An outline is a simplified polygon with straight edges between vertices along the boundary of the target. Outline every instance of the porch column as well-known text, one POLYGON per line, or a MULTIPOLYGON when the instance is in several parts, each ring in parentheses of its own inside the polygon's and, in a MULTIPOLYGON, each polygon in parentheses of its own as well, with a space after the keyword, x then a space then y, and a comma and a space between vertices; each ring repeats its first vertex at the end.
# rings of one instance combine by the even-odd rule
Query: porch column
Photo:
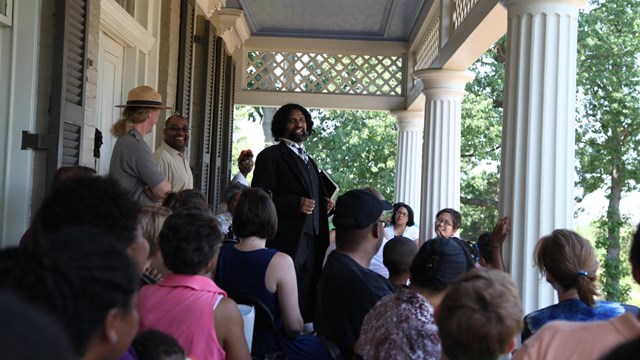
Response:
POLYGON ((473 79, 474 74, 468 71, 460 70, 427 69, 414 72, 414 77, 422 81, 425 98, 425 129, 423 151, 421 196, 420 240, 424 241, 435 236, 433 229, 435 214, 442 208, 460 209, 460 163, 461 141, 461 104, 466 83, 473 79))
POLYGON ((397 111, 390 113, 397 118, 398 128, 398 144, 396 160, 395 202, 403 202, 409 205, 413 209, 415 222, 420 224, 420 209, 421 189, 422 167, 422 150, 424 130, 424 112, 420 111, 397 111))
POLYGON ((507 53, 505 88, 500 187, 500 213, 512 217, 511 235, 506 244, 505 260, 514 280, 519 288, 525 314, 554 302, 554 291, 544 280, 540 281, 539 273, 533 266, 533 249, 537 239, 557 228, 573 228, 575 144, 574 125, 576 82, 577 32, 578 11, 584 0, 501 0, 508 12, 507 53))

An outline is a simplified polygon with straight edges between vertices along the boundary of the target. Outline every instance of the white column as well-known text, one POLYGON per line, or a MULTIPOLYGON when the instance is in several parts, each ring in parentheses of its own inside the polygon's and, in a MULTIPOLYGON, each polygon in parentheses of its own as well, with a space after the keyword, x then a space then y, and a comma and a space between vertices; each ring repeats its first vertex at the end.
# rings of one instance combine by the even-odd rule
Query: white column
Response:
POLYGON ((435 215, 441 208, 453 208, 459 210, 460 206, 460 163, 461 141, 461 104, 466 83, 472 80, 474 76, 471 72, 463 70, 426 69, 414 72, 414 77, 422 81, 425 98, 425 128, 423 154, 421 197, 420 239, 424 241, 435 236, 433 229, 435 215))
POLYGON ((409 205, 413 209, 415 222, 420 225, 420 210, 422 167, 422 152, 424 129, 424 112, 420 111, 397 111, 390 113, 396 117, 398 125, 398 145, 396 159, 396 169, 395 202, 403 202, 409 205))
POLYGON ((511 235, 506 244, 505 259, 520 292, 525 313, 544 307, 554 302, 554 291, 539 276, 538 272, 533 266, 533 250, 537 239, 557 228, 571 228, 573 224, 573 202, 575 151, 574 124, 576 81, 576 56, 578 8, 584 3, 580 0, 502 0, 508 12, 507 54, 502 145, 500 196, 500 213, 512 217, 511 235))

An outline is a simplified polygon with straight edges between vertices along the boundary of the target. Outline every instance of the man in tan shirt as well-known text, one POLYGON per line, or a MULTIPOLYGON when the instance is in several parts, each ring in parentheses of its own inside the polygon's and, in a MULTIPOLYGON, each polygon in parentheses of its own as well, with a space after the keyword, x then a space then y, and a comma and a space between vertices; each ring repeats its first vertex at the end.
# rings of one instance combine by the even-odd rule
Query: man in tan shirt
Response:
POLYGON ((156 149, 154 156, 155 160, 163 173, 171 185, 171 191, 176 192, 193 188, 193 176, 185 150, 189 141, 190 129, 188 119, 178 115, 173 115, 167 119, 163 132, 164 139, 160 146, 156 149))

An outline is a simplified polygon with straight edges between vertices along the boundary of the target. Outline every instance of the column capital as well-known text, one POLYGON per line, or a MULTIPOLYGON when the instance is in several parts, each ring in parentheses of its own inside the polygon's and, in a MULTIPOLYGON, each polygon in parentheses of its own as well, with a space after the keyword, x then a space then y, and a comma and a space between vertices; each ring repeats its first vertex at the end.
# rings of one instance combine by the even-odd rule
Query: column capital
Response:
POLYGON ((510 14, 516 15, 523 14, 528 14, 546 12, 544 13, 553 12, 566 13, 576 11, 587 4, 587 0, 500 0, 502 6, 508 10, 510 14))
POLYGON ((424 127, 424 111, 398 110, 400 111, 391 111, 390 113, 395 117, 400 129, 410 129, 408 128, 423 129, 424 127))
POLYGON ((465 92, 465 87, 468 82, 474 79, 475 75, 472 71, 464 70, 428 69, 427 69, 414 71, 413 76, 422 82, 423 88, 423 93, 426 95, 435 94, 457 96, 463 96, 465 92))

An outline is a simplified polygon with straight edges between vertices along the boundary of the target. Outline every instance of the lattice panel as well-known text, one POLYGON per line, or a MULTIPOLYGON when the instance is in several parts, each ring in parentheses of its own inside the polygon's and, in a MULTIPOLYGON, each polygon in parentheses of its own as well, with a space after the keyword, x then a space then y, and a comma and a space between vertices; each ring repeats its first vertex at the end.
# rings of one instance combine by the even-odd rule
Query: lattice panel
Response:
POLYGON ((454 31, 458 29, 458 28, 471 11, 476 4, 477 4, 478 0, 454 0, 453 22, 454 26, 454 31))
POLYGON ((415 59, 415 69, 426 69, 433 63, 439 51, 440 46, 439 42, 440 34, 440 17, 438 16, 433 20, 431 25, 414 53, 415 59))
POLYGON ((245 90, 341 94, 403 96, 404 78, 403 72, 404 56, 311 53, 260 51, 249 51, 247 55, 245 90))

